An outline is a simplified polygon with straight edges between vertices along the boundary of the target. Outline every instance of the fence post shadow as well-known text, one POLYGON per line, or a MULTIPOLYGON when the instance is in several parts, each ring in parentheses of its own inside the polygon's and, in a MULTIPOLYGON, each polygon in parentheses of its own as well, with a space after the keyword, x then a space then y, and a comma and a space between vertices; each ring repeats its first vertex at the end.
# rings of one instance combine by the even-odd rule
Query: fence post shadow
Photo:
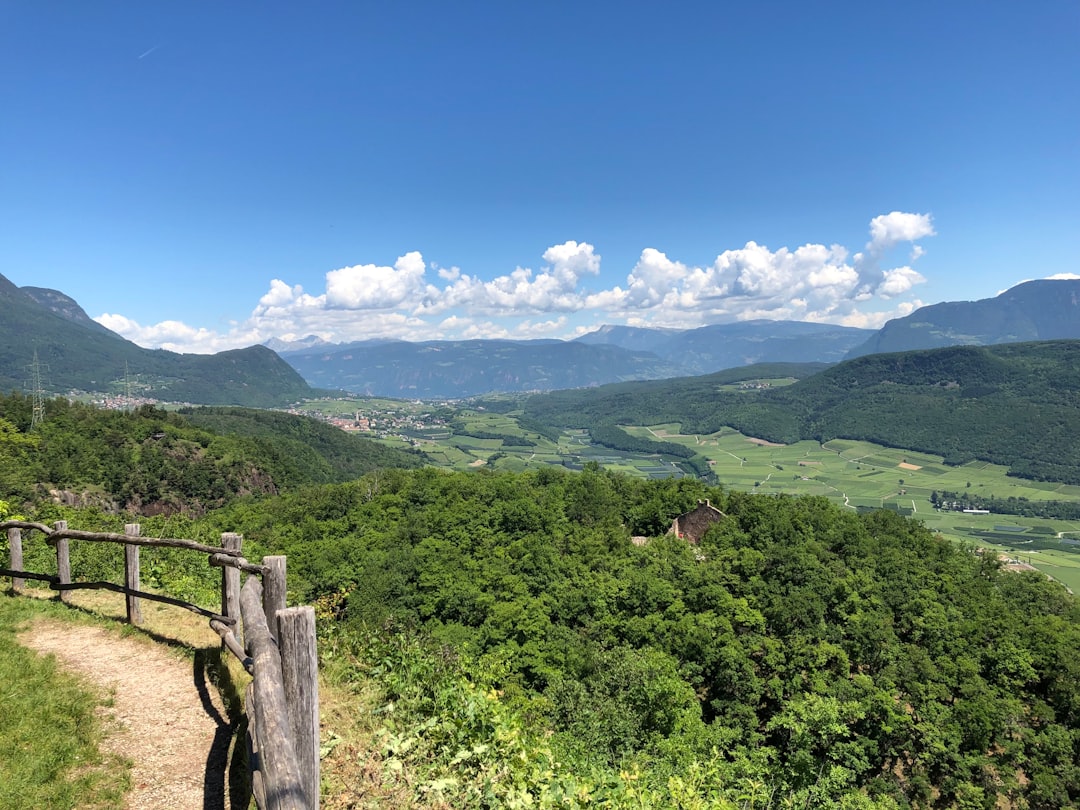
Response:
POLYGON ((138 524, 125 525, 125 534, 72 530, 61 520, 52 526, 20 520, 0 521, 0 530, 8 530, 11 569, 0 568, 0 576, 12 578, 11 594, 17 594, 25 579, 44 580, 64 604, 99 618, 109 618, 163 644, 193 652, 193 681, 204 711, 216 724, 214 739, 207 754, 203 788, 203 810, 224 810, 227 794, 230 810, 247 810, 253 796, 260 808, 272 807, 276 810, 313 810, 319 806, 317 655, 312 608, 285 608, 285 557, 267 557, 263 565, 252 564, 240 556, 241 535, 223 533, 221 546, 211 546, 191 540, 141 537, 138 524), (137 553, 125 553, 125 583, 71 581, 69 540, 118 543, 135 552, 142 546, 183 548, 209 555, 209 565, 223 568, 221 615, 189 602, 139 589, 137 553), (140 625, 139 598, 181 607, 210 619, 210 627, 221 637, 223 647, 207 648, 162 635, 140 625), (57 575, 22 571, 21 532, 24 528, 40 531, 57 553, 57 575), (85 589, 109 590, 125 595, 127 618, 113 617, 70 603, 70 591, 85 589), (248 689, 249 700, 243 702, 222 657, 233 654, 254 678, 248 689), (287 616, 286 666, 282 663, 277 632, 281 615, 287 616), (208 675, 222 694, 228 717, 223 717, 210 698, 208 675), (258 747, 258 756, 248 756, 246 741, 250 738, 258 747), (239 588, 241 572, 250 574, 244 588, 239 588), (269 598, 264 604, 263 579, 268 581, 269 598))

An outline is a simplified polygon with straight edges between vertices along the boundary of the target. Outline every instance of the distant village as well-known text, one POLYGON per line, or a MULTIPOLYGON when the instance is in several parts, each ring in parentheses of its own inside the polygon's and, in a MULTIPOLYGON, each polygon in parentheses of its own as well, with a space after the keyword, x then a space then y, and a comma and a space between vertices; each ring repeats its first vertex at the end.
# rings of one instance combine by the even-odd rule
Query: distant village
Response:
MULTIPOLYGON (((450 433, 446 418, 433 412, 440 405, 429 403, 402 403, 400 407, 387 407, 385 403, 379 407, 359 408, 348 414, 335 413, 330 407, 325 410, 319 408, 317 400, 303 406, 284 409, 288 413, 315 418, 332 425, 347 433, 365 434, 375 438, 398 438, 415 444, 420 439, 439 438, 441 433, 447 437, 450 433)), ((79 392, 70 392, 68 396, 108 410, 131 411, 145 405, 161 405, 163 401, 150 397, 79 392)), ((342 400, 325 400, 340 403, 342 400)))
POLYGON ((436 438, 432 434, 442 433, 450 435, 446 417, 432 412, 430 403, 416 402, 412 408, 404 404, 400 407, 376 407, 358 408, 350 414, 323 411, 313 402, 302 408, 297 407, 286 409, 289 413, 317 418, 348 433, 366 434, 376 438, 397 438, 414 443, 420 438, 436 438))

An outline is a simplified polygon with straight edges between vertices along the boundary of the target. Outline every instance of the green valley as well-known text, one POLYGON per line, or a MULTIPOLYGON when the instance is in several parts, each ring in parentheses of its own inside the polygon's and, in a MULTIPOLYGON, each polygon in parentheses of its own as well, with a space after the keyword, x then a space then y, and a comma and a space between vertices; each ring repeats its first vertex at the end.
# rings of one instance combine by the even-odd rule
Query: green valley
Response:
MULTIPOLYGON (((530 396, 495 395, 462 402, 319 397, 297 404, 291 413, 234 408, 108 411, 60 399, 46 402, 44 423, 32 427, 30 400, 17 394, 0 399, 0 497, 32 519, 114 531, 135 514, 148 532, 206 538, 239 531, 249 556, 288 555, 290 599, 317 607, 324 672, 365 707, 366 749, 331 780, 347 786, 361 767, 384 807, 723 808, 1063 808, 1080 802, 1080 607, 1067 588, 1080 586, 1080 485, 1051 480, 1051 469, 1073 469, 1071 427, 1057 424, 1071 397, 1071 345, 931 352, 862 359, 830 368, 760 367, 697 378, 530 396), (1053 430, 1058 453, 1039 481, 1016 474, 1034 455, 1015 452, 1032 430, 1053 430), (978 417, 1003 397, 1029 416, 1023 431, 1005 435, 978 417), (951 427, 966 413, 968 434, 1014 459, 1007 468, 982 451, 962 453, 951 427), (689 538, 668 532, 674 521, 703 510, 709 522, 689 538), (907 418, 904 408, 937 397, 938 421, 907 418), (882 435, 921 437, 914 450, 881 441, 882 435)), ((148 551, 144 567, 155 588, 213 602, 220 584, 209 571, 148 551)), ((115 580, 119 561, 91 547, 72 558, 80 577, 115 580)), ((50 550, 41 545, 28 553, 28 563, 48 571, 50 550)), ((347 726, 338 708, 330 748, 347 726)))

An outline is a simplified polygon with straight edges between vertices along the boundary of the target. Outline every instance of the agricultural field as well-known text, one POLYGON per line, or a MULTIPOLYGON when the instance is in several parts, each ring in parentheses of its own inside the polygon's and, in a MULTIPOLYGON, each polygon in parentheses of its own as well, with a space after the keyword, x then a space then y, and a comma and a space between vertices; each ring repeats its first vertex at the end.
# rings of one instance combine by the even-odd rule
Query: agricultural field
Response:
MULTIPOLYGON (((941 457, 856 441, 834 440, 823 445, 810 441, 778 446, 728 429, 707 436, 682 434, 677 424, 623 427, 630 435, 687 446, 707 459, 716 482, 725 487, 748 492, 824 496, 846 508, 861 510, 887 508, 922 521, 928 527, 953 540, 987 548, 1043 571, 1076 591, 1080 589, 1080 522, 995 514, 974 514, 936 509, 929 500, 932 492, 950 491, 985 497, 1080 502, 1080 486, 1032 481, 1006 476, 1006 468, 981 461, 953 467, 944 464, 941 457)), ((365 434, 391 446, 419 448, 434 465, 460 470, 486 468, 516 472, 553 465, 576 471, 589 462, 630 475, 658 478, 679 477, 690 474, 671 460, 593 445, 587 430, 554 431, 522 428, 514 411, 502 413, 435 403, 366 399, 314 400, 306 407, 327 417, 361 413, 379 428, 365 434)))
POLYGON ((1005 467, 977 461, 954 468, 943 464, 941 457, 855 441, 835 440, 822 445, 809 441, 777 446, 727 429, 709 436, 689 436, 678 433, 678 425, 624 428, 634 435, 691 446, 710 460, 711 469, 722 486, 750 492, 822 495, 846 507, 857 509, 889 508, 922 521, 929 528, 953 540, 989 548, 1025 564, 1038 568, 1077 592, 1080 588, 1080 522, 995 514, 975 514, 937 509, 929 502, 932 491, 944 491, 1029 500, 1080 501, 1080 487, 1052 482, 1038 482, 1007 476, 1005 467))

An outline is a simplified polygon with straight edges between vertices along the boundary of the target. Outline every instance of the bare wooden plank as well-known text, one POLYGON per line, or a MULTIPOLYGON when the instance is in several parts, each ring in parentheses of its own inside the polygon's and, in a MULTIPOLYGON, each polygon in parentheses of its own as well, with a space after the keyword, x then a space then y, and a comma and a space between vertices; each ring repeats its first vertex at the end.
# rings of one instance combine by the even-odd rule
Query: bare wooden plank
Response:
MULTIPOLYGON (((9 562, 11 569, 18 571, 22 569, 23 565, 23 552, 22 547, 21 528, 13 527, 7 530, 7 535, 9 547, 9 562)), ((11 586, 13 592, 20 593, 25 586, 25 577, 16 576, 12 575, 11 586)))
MULTIPOLYGON (((129 543, 124 546, 126 602, 127 619, 130 624, 138 626, 142 623, 142 611, 137 594, 140 588, 140 571, 139 546, 129 543)), ((125 535, 134 538, 139 537, 141 530, 140 524, 134 523, 125 525, 125 535)))
POLYGON ((82 541, 97 542, 132 543, 141 546, 182 548, 209 554, 220 553, 230 555, 230 549, 212 546, 190 540, 171 538, 130 538, 124 534, 88 532, 76 530, 68 530, 62 533, 55 532, 46 540, 51 543, 57 538, 63 537, 82 541))
POLYGON ((320 773, 320 740, 316 627, 314 608, 310 606, 284 608, 276 614, 279 627, 278 639, 282 663, 283 682, 296 753, 308 808, 318 810, 320 773))
POLYGON ((265 573, 263 577, 263 609, 270 632, 276 642, 278 639, 278 625, 276 619, 278 612, 286 607, 286 556, 278 556, 267 556, 263 558, 265 573))
POLYGON ((289 721, 282 676, 281 661, 277 646, 272 640, 262 607, 262 586, 257 577, 249 577, 241 590, 240 604, 245 634, 246 647, 253 660, 254 676, 254 702, 258 749, 266 796, 266 807, 272 810, 305 810, 306 802, 289 721))
MULTIPOLYGON (((55 544, 57 558, 58 582, 62 585, 71 583, 70 553, 68 541, 65 537, 59 537, 55 544)), ((67 530, 67 521, 56 521, 54 525, 54 532, 62 532, 67 530)), ((66 590, 59 590, 59 597, 61 602, 70 603, 70 593, 66 590)))

